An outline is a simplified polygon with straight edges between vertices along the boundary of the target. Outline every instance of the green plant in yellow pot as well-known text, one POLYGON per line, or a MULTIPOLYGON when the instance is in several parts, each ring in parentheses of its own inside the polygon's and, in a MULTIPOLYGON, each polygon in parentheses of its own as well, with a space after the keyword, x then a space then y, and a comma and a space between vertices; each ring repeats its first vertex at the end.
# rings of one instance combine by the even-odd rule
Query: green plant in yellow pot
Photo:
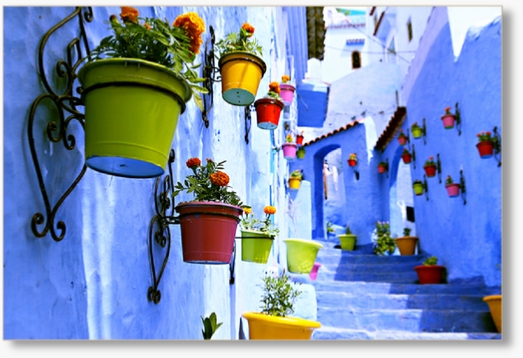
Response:
POLYGON ((194 11, 178 16, 172 25, 166 20, 156 18, 140 17, 138 9, 122 5, 120 19, 112 14, 109 21, 113 34, 102 39, 99 45, 90 52, 86 64, 79 70, 78 77, 81 87, 81 96, 85 106, 85 156, 87 166, 102 173, 131 178, 150 178, 162 175, 166 167, 179 115, 184 112, 187 103, 192 97, 198 108, 203 109, 200 93, 209 92, 200 84, 205 80, 197 75, 196 69, 199 65, 193 62, 202 42, 201 35, 205 29, 203 20, 194 11))

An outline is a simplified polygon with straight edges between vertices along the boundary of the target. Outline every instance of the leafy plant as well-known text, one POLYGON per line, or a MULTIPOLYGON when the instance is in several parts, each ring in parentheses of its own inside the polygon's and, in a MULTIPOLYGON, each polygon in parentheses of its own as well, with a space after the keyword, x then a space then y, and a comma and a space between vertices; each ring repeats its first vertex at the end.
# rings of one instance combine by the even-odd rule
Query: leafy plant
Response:
POLYGON ((398 135, 398 137, 402 137, 406 138, 407 137, 401 128, 400 131, 398 135))
POLYGON ((201 35, 205 30, 204 22, 196 12, 190 12, 178 16, 171 26, 168 21, 156 18, 140 17, 137 9, 129 6, 122 6, 120 15, 121 23, 115 14, 110 16, 109 22, 114 34, 102 39, 99 45, 90 52, 88 60, 95 61, 104 58, 125 58, 146 60, 166 67, 179 75, 187 81, 192 91, 193 99, 199 108, 203 111, 203 104, 200 93, 207 94, 208 90, 199 84, 205 81, 205 78, 200 78, 195 70, 202 64, 193 64, 195 57, 199 52, 203 41, 201 35))
POLYGON ((403 234, 405 236, 409 236, 411 231, 411 229, 406 227, 405 229, 404 227, 403 234))
POLYGON ((434 166, 437 164, 434 162, 434 158, 433 156, 429 156, 428 160, 425 161, 424 167, 430 166, 434 166))
POLYGON ((203 166, 199 158, 191 158, 186 162, 186 166, 192 170, 193 174, 187 176, 183 182, 178 182, 174 187, 172 196, 177 196, 180 192, 185 191, 188 193, 193 193, 195 197, 194 201, 198 201, 221 202, 227 204, 238 206, 244 206, 238 195, 233 191, 228 190, 229 177, 226 173, 222 171, 224 161, 217 163, 207 157, 207 164, 203 166))
POLYGON ((291 135, 290 133, 286 135, 285 142, 288 143, 293 143, 294 141, 294 137, 293 139, 292 133, 291 135))
POLYGON ((270 82, 269 85, 269 90, 265 97, 266 98, 272 98, 277 100, 281 102, 283 102, 283 100, 280 95, 281 91, 281 90, 280 86, 278 82, 270 82))
POLYGON ((349 226, 350 225, 346 225, 346 227, 345 234, 348 235, 352 235, 352 232, 349 226))
POLYGON ((247 206, 243 206, 244 211, 240 223, 240 228, 243 230, 247 230, 258 231, 262 233, 270 236, 274 236, 279 233, 279 229, 272 223, 271 219, 271 215, 276 214, 276 208, 273 206, 265 206, 264 211, 267 217, 263 220, 256 219, 252 214, 251 216, 252 211, 251 207, 247 206))
POLYGON ((351 153, 349 156, 349 160, 353 160, 357 162, 357 157, 356 153, 351 153))
POLYGON ((303 173, 301 172, 302 171, 297 169, 295 170, 290 173, 290 177, 292 178, 301 179, 299 180, 303 179, 303 173))
POLYGON ((497 137, 494 137, 490 134, 492 133, 488 131, 486 132, 482 132, 477 134, 478 140, 481 144, 481 142, 485 142, 487 141, 492 142, 495 144, 497 143, 498 139, 497 137))
POLYGON ((410 155, 410 153, 407 148, 404 148, 402 154, 403 155, 410 155))
POLYGON ((374 233, 376 237, 374 244, 373 250, 375 254, 380 255, 391 254, 395 251, 396 247, 396 243, 391 236, 390 231, 390 226, 389 222, 383 222, 377 221, 376 226, 374 233))
POLYGON ((262 48, 253 37, 255 29, 253 26, 246 22, 245 22, 237 33, 236 32, 230 33, 223 39, 220 39, 215 45, 216 52, 216 56, 218 59, 224 55, 231 52, 238 51, 242 51, 249 52, 253 54, 258 56, 262 56, 262 48))
POLYGON ((453 115, 450 111, 451 107, 446 107, 445 110, 445 115, 453 115))
POLYGON ((452 184, 453 182, 453 181, 450 175, 448 175, 445 181, 446 184, 452 184))
POLYGON ((291 278, 284 273, 281 276, 275 277, 267 275, 262 278, 263 282, 263 293, 261 302, 262 304, 261 309, 262 309, 261 313, 272 316, 284 317, 294 313, 294 304, 296 299, 302 292, 295 288, 289 280, 291 278))
POLYGON ((334 233, 335 231, 335 230, 332 223, 331 222, 327 222, 326 226, 327 228, 327 232, 330 233, 334 233))
POLYGON ((411 127, 411 129, 421 129, 421 127, 416 123, 418 122, 414 122, 411 127))
POLYGON ((204 329, 202 329, 202 334, 204 339, 209 341, 216 331, 223 323, 217 323, 217 317, 215 313, 216 312, 212 312, 209 317, 203 318, 202 316, 201 318, 203 325, 204 329))
POLYGON ((423 262, 423 265, 428 266, 436 265, 438 262, 438 258, 436 256, 432 256, 428 258, 423 262))

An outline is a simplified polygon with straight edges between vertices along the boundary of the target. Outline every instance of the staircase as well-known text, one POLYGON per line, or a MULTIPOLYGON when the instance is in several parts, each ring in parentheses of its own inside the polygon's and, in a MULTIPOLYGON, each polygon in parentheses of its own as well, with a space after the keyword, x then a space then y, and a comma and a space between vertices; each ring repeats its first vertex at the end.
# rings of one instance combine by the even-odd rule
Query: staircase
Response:
POLYGON ((421 264, 426 257, 421 255, 405 256, 378 256, 367 250, 356 247, 354 251, 343 251, 335 246, 336 242, 316 240, 324 246, 318 253, 316 261, 322 264, 318 272, 316 280, 312 282, 316 290, 317 304, 317 319, 323 326, 313 332, 312 340, 500 340, 501 336, 496 329, 487 304, 481 300, 486 295, 497 294, 480 283, 456 283, 420 285, 414 267, 421 264))

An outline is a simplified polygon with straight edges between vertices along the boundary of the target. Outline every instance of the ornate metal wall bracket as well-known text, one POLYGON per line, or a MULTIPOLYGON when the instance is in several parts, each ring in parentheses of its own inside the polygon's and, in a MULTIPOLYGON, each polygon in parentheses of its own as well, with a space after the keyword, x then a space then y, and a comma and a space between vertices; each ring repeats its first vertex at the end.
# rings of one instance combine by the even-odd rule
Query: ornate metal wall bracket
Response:
POLYGON ((460 194, 463 200, 463 204, 466 205, 466 192, 465 179, 463 174, 463 170, 460 170, 460 194))
POLYGON ((424 141, 424 145, 426 145, 426 139, 427 133, 426 120, 427 119, 423 118, 423 126, 421 127, 423 140, 424 141))
POLYGON ((424 191, 426 198, 427 202, 429 200, 428 193, 428 184, 426 175, 424 173, 424 176, 423 183, 422 183, 424 191))
POLYGON ((236 242, 234 241, 233 245, 233 249, 231 257, 231 261, 229 264, 229 271, 230 275, 229 280, 229 284, 232 285, 235 283, 235 269, 236 249, 236 242))
POLYGON ((213 84, 217 82, 221 82, 221 77, 219 69, 215 65, 215 55, 214 51, 215 39, 214 30, 212 26, 209 27, 210 36, 205 45, 204 63, 203 70, 203 78, 206 78, 202 85, 208 90, 208 94, 202 94, 203 105, 202 118, 206 128, 210 127, 209 126, 209 121, 207 117, 209 113, 213 106, 213 84))
POLYGON ((413 168, 416 169, 416 155, 415 146, 416 145, 412 144, 412 158, 413 168))
POLYGON ((245 130, 245 134, 244 138, 247 145, 249 142, 249 135, 252 123, 251 116, 251 111, 255 110, 254 104, 250 104, 252 105, 245 106, 244 110, 245 130))
POLYGON ((41 81, 48 93, 38 96, 32 104, 29 115, 28 126, 28 139, 33 162, 45 207, 45 215, 39 212, 33 215, 31 222, 31 229, 36 238, 43 238, 49 231, 54 241, 60 242, 66 235, 66 224, 61 220, 55 225, 56 213, 69 194, 73 191, 82 178, 87 168, 85 163, 70 186, 52 208, 46 187, 37 153, 33 131, 37 109, 45 102, 49 102, 58 110, 59 116, 58 121, 54 120, 49 121, 45 131, 48 139, 55 144, 62 141, 65 148, 70 151, 75 148, 76 140, 73 134, 67 134, 71 121, 76 120, 84 129, 84 116, 76 107, 84 105, 80 97, 74 97, 73 92, 74 83, 77 77, 76 72, 84 57, 82 53, 82 44, 88 56, 90 51, 85 31, 84 21, 91 22, 93 17, 92 8, 88 7, 84 10, 80 7, 76 7, 72 13, 49 30, 43 37, 40 43, 38 54, 38 67, 41 81), (51 35, 73 19, 78 19, 79 23, 80 33, 78 37, 71 40, 67 46, 67 59, 58 61, 55 68, 57 77, 65 81, 65 89, 61 93, 55 90, 49 81, 45 70, 44 61, 45 48, 51 35), (46 225, 40 230, 39 225, 46 225))
POLYGON ((498 163, 498 168, 502 165, 500 152, 501 154, 501 137, 497 130, 497 126, 495 126, 493 130, 493 138, 497 138, 493 141, 493 149, 494 157, 498 163))
POLYGON ((171 194, 172 190, 174 186, 172 172, 172 164, 175 160, 175 151, 171 149, 168 161, 169 174, 157 178, 155 182, 154 200, 156 213, 151 220, 149 228, 149 236, 148 240, 149 252, 149 257, 153 283, 148 289, 147 296, 148 300, 158 304, 161 298, 161 293, 158 287, 165 269, 169 257, 171 245, 171 235, 169 225, 180 223, 179 218, 174 216, 175 201, 171 194), (166 249, 165 255, 159 272, 156 271, 153 247, 153 236, 156 244, 162 249, 166 249), (170 208, 170 215, 165 214, 170 208), (154 226, 158 228, 154 232, 154 226))
POLYGON ((458 106, 458 102, 456 102, 455 107, 455 116, 456 126, 455 126, 458 131, 458 135, 461 135, 461 119, 460 110, 458 106))
POLYGON ((439 153, 437 154, 436 169, 439 181, 439 183, 442 183, 441 172, 441 166, 440 155, 439 153))
POLYGON ((354 172, 356 179, 357 180, 359 180, 359 176, 360 174, 358 168, 357 170, 358 165, 358 161, 356 161, 356 165, 353 167, 351 167, 354 172))

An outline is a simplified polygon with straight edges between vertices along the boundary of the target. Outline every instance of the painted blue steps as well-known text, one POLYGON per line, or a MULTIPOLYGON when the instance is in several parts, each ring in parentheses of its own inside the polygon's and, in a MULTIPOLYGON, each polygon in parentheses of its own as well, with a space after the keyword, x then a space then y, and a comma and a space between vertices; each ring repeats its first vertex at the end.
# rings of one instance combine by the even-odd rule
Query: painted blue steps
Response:
POLYGON ((312 281, 316 291, 318 312, 317 316, 323 327, 314 332, 312 340, 498 340, 502 337, 496 330, 487 304, 482 300, 484 296, 500 292, 493 288, 488 288, 480 282, 457 282, 429 285, 420 285, 414 267, 421 264, 427 255, 400 256, 402 255, 380 256, 373 254, 369 246, 361 248, 356 247, 354 251, 346 251, 333 247, 338 243, 318 240, 324 246, 319 252, 316 261, 322 264, 316 280, 312 281))

